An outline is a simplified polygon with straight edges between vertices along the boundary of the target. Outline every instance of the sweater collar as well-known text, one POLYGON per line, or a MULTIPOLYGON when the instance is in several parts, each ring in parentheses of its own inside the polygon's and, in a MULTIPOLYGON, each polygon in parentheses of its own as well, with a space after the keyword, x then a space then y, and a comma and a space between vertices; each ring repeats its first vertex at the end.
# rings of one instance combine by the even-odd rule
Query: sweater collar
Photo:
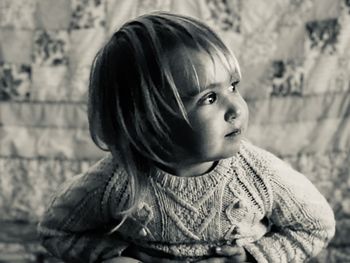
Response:
POLYGON ((232 174, 234 168, 238 166, 238 158, 239 160, 238 154, 234 156, 224 159, 219 160, 214 168, 213 168, 208 172, 204 174, 195 176, 186 177, 182 177, 171 174, 159 168, 155 168, 155 173, 153 179, 157 182, 163 187, 170 186, 171 188, 183 185, 196 184, 200 185, 203 183, 211 181, 212 183, 213 181, 217 182, 231 174, 232 174))

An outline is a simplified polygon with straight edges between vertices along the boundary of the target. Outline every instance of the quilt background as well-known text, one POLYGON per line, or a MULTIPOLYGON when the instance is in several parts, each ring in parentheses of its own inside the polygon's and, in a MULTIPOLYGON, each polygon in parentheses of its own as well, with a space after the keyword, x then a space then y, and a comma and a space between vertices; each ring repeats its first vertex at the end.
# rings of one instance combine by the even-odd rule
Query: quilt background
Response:
POLYGON ((217 30, 237 56, 242 68, 243 78, 240 91, 246 99, 250 108, 250 123, 248 138, 258 145, 273 152, 290 163, 309 178, 327 198, 336 214, 337 230, 334 240, 313 262, 350 262, 350 139, 350 1, 346 0, 121 0, 0 0, 0 262, 54 262, 37 242, 35 227, 50 195, 65 179, 83 171, 104 154, 92 144, 89 136, 86 115, 87 79, 92 59, 98 49, 111 34, 125 21, 138 15, 155 10, 166 10, 201 18, 217 30))

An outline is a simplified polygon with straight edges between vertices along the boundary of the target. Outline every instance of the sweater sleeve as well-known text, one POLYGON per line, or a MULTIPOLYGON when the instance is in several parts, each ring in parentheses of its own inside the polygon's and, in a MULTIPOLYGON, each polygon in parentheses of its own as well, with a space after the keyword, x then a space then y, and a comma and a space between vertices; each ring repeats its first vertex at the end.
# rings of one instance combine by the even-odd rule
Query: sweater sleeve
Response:
POLYGON ((105 259, 111 258, 121 254, 121 253, 128 245, 125 241, 119 240, 117 236, 107 234, 110 229, 114 227, 117 223, 113 218, 110 207, 117 210, 121 208, 127 197, 125 192, 126 186, 126 178, 125 173, 115 169, 111 156, 103 159, 83 174, 75 176, 66 181, 54 196, 38 227, 38 230, 43 246, 56 257, 60 258, 66 262, 100 262, 105 259))
POLYGON ((272 226, 270 232, 258 241, 244 246, 253 257, 260 263, 267 262, 271 263, 296 262, 303 262, 317 255, 328 243, 335 233, 335 225, 334 214, 328 203, 311 182, 305 176, 294 170, 286 163, 269 153, 264 151, 264 155, 268 158, 269 162, 272 167, 272 173, 269 175, 273 193, 273 204, 271 214, 268 218, 272 226))

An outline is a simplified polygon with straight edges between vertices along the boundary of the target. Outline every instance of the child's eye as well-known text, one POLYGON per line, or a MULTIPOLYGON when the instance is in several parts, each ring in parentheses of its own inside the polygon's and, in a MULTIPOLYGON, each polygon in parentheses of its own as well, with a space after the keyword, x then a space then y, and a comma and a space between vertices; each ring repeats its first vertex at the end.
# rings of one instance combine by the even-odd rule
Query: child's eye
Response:
POLYGON ((232 83, 229 87, 229 91, 234 92, 238 91, 237 90, 237 86, 238 88, 239 81, 236 81, 232 83))
POLYGON ((202 105, 208 105, 212 104, 216 101, 217 97, 218 96, 214 93, 210 93, 207 95, 201 99, 200 98, 199 104, 202 105))

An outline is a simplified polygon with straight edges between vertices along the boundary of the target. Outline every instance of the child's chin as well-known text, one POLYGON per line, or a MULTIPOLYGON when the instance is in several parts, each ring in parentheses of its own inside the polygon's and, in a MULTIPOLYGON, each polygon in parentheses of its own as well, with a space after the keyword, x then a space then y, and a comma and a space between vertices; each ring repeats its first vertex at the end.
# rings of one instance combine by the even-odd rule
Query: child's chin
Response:
POLYGON ((233 157, 237 155, 240 149, 240 144, 241 146, 240 142, 239 144, 232 146, 232 147, 229 152, 228 152, 226 157, 224 158, 228 158, 233 157))
POLYGON ((230 150, 230 151, 224 154, 222 154, 220 158, 217 159, 224 159, 231 158, 237 156, 237 155, 239 151, 239 147, 237 147, 237 149, 230 150))

